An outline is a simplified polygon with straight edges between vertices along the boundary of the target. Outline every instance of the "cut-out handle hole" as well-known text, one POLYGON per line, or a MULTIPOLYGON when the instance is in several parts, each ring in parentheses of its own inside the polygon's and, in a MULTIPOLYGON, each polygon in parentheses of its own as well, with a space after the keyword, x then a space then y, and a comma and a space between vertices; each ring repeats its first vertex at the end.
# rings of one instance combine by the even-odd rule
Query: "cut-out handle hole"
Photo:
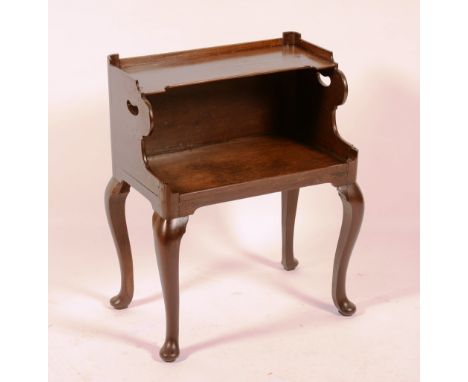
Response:
POLYGON ((138 115, 139 111, 138 107, 137 106, 132 104, 128 99, 127 101, 127 107, 129 111, 132 115, 138 115))
POLYGON ((329 86, 331 82, 331 78, 328 76, 322 75, 321 73, 317 73, 318 80, 321 85, 325 87, 327 87, 329 86))

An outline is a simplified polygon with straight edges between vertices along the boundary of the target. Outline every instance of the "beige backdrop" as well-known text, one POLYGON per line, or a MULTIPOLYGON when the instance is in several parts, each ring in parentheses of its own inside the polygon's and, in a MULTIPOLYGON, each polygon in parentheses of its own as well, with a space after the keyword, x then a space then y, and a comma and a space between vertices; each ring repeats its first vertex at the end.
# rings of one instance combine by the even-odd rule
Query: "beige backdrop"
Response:
POLYGON ((49 259, 50 381, 158 381, 309 381, 416 381, 419 371, 419 6, 417 1, 216 1, 49 1, 49 259), (349 294, 359 311, 352 319, 338 316, 333 307, 330 292, 332 261, 341 221, 341 204, 335 189, 328 184, 301 190, 296 226, 295 252, 300 264, 296 271, 285 273, 280 269, 280 197, 275 194, 202 208, 191 217, 181 250, 181 357, 174 365, 160 363, 157 353, 164 338, 164 313, 153 247, 150 204, 134 191, 127 200, 128 227, 134 255, 136 284, 135 301, 127 311, 113 311, 106 300, 119 290, 118 263, 104 213, 103 192, 111 173, 106 61, 107 54, 118 53, 123 57, 278 37, 286 30, 300 31, 303 38, 333 51, 334 57, 348 78, 349 92, 347 102, 337 110, 337 125, 342 136, 360 149, 358 179, 367 202, 364 221, 349 269, 349 294))

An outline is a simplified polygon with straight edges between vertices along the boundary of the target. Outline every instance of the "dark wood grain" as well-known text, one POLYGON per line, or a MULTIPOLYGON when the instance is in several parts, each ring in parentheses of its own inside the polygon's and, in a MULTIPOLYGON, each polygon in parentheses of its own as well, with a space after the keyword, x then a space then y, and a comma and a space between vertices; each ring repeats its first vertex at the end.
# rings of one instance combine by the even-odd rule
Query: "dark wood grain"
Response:
POLYGON ((238 44, 212 48, 167 54, 124 59, 120 59, 120 66, 132 78, 140 82, 140 90, 146 94, 164 92, 168 88, 241 77, 262 73, 271 73, 304 68, 330 69, 336 67, 329 52, 313 45, 305 46, 290 43, 290 39, 274 39, 250 43, 238 44))
POLYGON ((349 185, 338 187, 338 191, 343 205, 343 219, 334 262, 332 288, 332 295, 334 303, 342 315, 349 316, 355 313, 356 309, 355 305, 348 299, 346 292, 346 275, 350 257, 362 223, 364 208, 363 197, 357 182, 349 185))
POLYGON ((290 174, 298 174, 314 176, 314 171, 333 166, 341 167, 345 171, 346 163, 341 162, 329 154, 312 148, 287 138, 276 136, 261 135, 257 136, 242 138, 221 143, 203 146, 193 149, 158 155, 148 158, 148 165, 152 173, 165 184, 166 184, 173 193, 185 194, 263 179, 267 181, 271 178, 279 177, 290 174))
POLYGON ((154 210, 153 223, 156 251, 166 310, 166 340, 159 353, 165 361, 174 361, 179 353, 179 308, 178 263, 180 242, 189 216, 202 206, 275 192, 282 192, 282 265, 288 271, 298 266, 293 251, 294 226, 299 188, 328 182, 338 188, 344 207, 343 222, 335 258, 333 277, 333 300, 341 313, 348 316, 355 312, 355 306, 347 299, 345 285, 347 268, 363 215, 363 198, 356 183, 358 150, 341 137, 336 126, 336 108, 345 102, 347 95, 347 81, 330 51, 303 40, 298 32, 284 32, 282 38, 163 54, 125 58, 115 54, 108 57, 109 88, 113 175, 106 192, 106 207, 122 270, 122 287, 120 293, 110 301, 117 308, 127 308, 133 295, 133 276, 130 247, 125 220, 125 199, 131 186, 149 200, 154 210))
POLYGON ((275 42, 271 41, 209 49, 198 52, 185 52, 139 59, 120 59, 118 55, 111 55, 108 62, 112 136, 113 171, 116 178, 124 180, 148 199, 157 213, 163 218, 173 218, 192 214, 196 209, 205 205, 297 187, 329 182, 337 186, 351 183, 357 160, 357 150, 342 139, 337 132, 335 120, 335 108, 345 100, 347 91, 346 81, 342 72, 338 70, 330 52, 311 44, 306 44, 296 32, 286 32, 283 37, 275 42), (256 179, 248 183, 232 183, 230 191, 221 186, 190 193, 180 193, 171 188, 154 174, 155 155, 178 151, 189 150, 206 145, 224 143, 253 135, 275 135, 326 153, 345 165, 338 169, 334 166, 314 172, 314 176, 296 181, 295 173, 281 174, 270 179, 267 184, 256 179), (184 63, 201 60, 207 65, 206 72, 214 70, 219 55, 239 54, 280 45, 292 49, 297 46, 305 50, 307 54, 330 63, 327 69, 312 65, 294 69, 288 68, 272 73, 268 71, 268 65, 263 60, 258 60, 256 69, 242 77, 220 79, 207 82, 197 81, 191 66, 184 63), (137 80, 128 74, 131 67, 176 65, 180 58, 180 65, 189 75, 194 76, 193 81, 182 87, 168 88, 161 94, 148 94, 143 92, 144 79, 137 80), (330 77, 330 85, 325 87, 318 80, 319 73, 330 77))
POLYGON ((145 140, 145 150, 148 157, 162 153, 174 151, 180 151, 213 143, 223 142, 247 136, 271 133, 279 130, 281 122, 282 90, 282 74, 272 74, 192 85, 170 90, 160 94, 149 95, 148 99, 154 110, 157 110, 156 127, 145 140))
POLYGON ((294 256, 293 247, 295 218, 299 193, 299 189, 294 189, 292 190, 287 190, 282 192, 282 260, 281 262, 285 270, 292 270, 296 268, 298 264, 297 260, 294 256))
POLYGON ((134 291, 133 266, 131 250, 125 216, 125 202, 131 187, 125 182, 120 182, 114 178, 111 178, 107 186, 105 193, 105 200, 106 212, 110 228, 117 252, 120 266, 121 276, 121 285, 120 292, 115 296, 111 298, 110 302, 113 307, 117 309, 126 309, 132 300, 134 291))
POLYGON ((159 272, 163 293, 166 311, 166 339, 160 351, 160 355, 162 359, 168 362, 174 361, 179 356, 179 254, 180 242, 186 228, 188 217, 183 217, 172 219, 164 219, 154 212, 152 223, 153 222, 154 239, 159 272))

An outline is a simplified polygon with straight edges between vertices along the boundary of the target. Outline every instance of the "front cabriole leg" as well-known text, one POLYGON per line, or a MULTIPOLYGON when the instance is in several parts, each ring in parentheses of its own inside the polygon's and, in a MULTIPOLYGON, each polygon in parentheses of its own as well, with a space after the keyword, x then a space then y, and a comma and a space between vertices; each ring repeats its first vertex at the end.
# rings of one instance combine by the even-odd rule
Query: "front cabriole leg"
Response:
POLYGON ((180 242, 186 228, 188 217, 182 217, 170 219, 163 219, 155 212, 153 216, 153 228, 156 253, 166 312, 166 339, 160 351, 160 355, 163 360, 167 362, 172 362, 177 358, 180 352, 179 349, 179 254, 180 242))
POLYGON ((346 274, 351 254, 360 229, 363 217, 364 207, 363 196, 357 183, 353 183, 348 185, 337 187, 343 206, 343 218, 340 235, 337 246, 334 263, 332 287, 332 295, 334 303, 342 315, 349 316, 355 313, 356 309, 355 305, 347 298, 346 291, 346 274))

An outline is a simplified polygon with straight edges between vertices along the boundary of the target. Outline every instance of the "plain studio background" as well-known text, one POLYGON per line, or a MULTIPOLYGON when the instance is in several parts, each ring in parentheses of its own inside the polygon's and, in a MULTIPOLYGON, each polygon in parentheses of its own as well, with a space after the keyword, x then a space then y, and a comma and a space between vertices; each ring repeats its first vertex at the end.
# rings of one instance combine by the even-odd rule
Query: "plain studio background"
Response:
POLYGON ((310 381, 416 381, 419 374, 419 6, 417 1, 235 1, 164 2, 160 1, 49 1, 49 19, 49 356, 51 381, 157 381, 310 381), (351 319, 337 315, 330 294, 333 258, 342 216, 341 202, 335 189, 329 185, 301 189, 296 222, 295 253, 300 265, 294 272, 284 272, 280 265, 280 194, 274 194, 206 207, 191 216, 181 247, 181 356, 175 364, 163 364, 157 355, 164 338, 165 319, 152 237, 150 204, 135 191, 127 198, 127 217, 135 268, 135 298, 129 309, 122 311, 111 310, 107 299, 118 292, 120 279, 117 258, 105 216, 103 194, 111 173, 106 56, 113 52, 125 57, 278 37, 286 30, 298 30, 304 39, 331 50, 348 79, 349 91, 347 102, 337 110, 337 125, 342 136, 360 150, 358 178, 366 203, 365 217, 348 272, 348 294, 359 310, 351 319))

